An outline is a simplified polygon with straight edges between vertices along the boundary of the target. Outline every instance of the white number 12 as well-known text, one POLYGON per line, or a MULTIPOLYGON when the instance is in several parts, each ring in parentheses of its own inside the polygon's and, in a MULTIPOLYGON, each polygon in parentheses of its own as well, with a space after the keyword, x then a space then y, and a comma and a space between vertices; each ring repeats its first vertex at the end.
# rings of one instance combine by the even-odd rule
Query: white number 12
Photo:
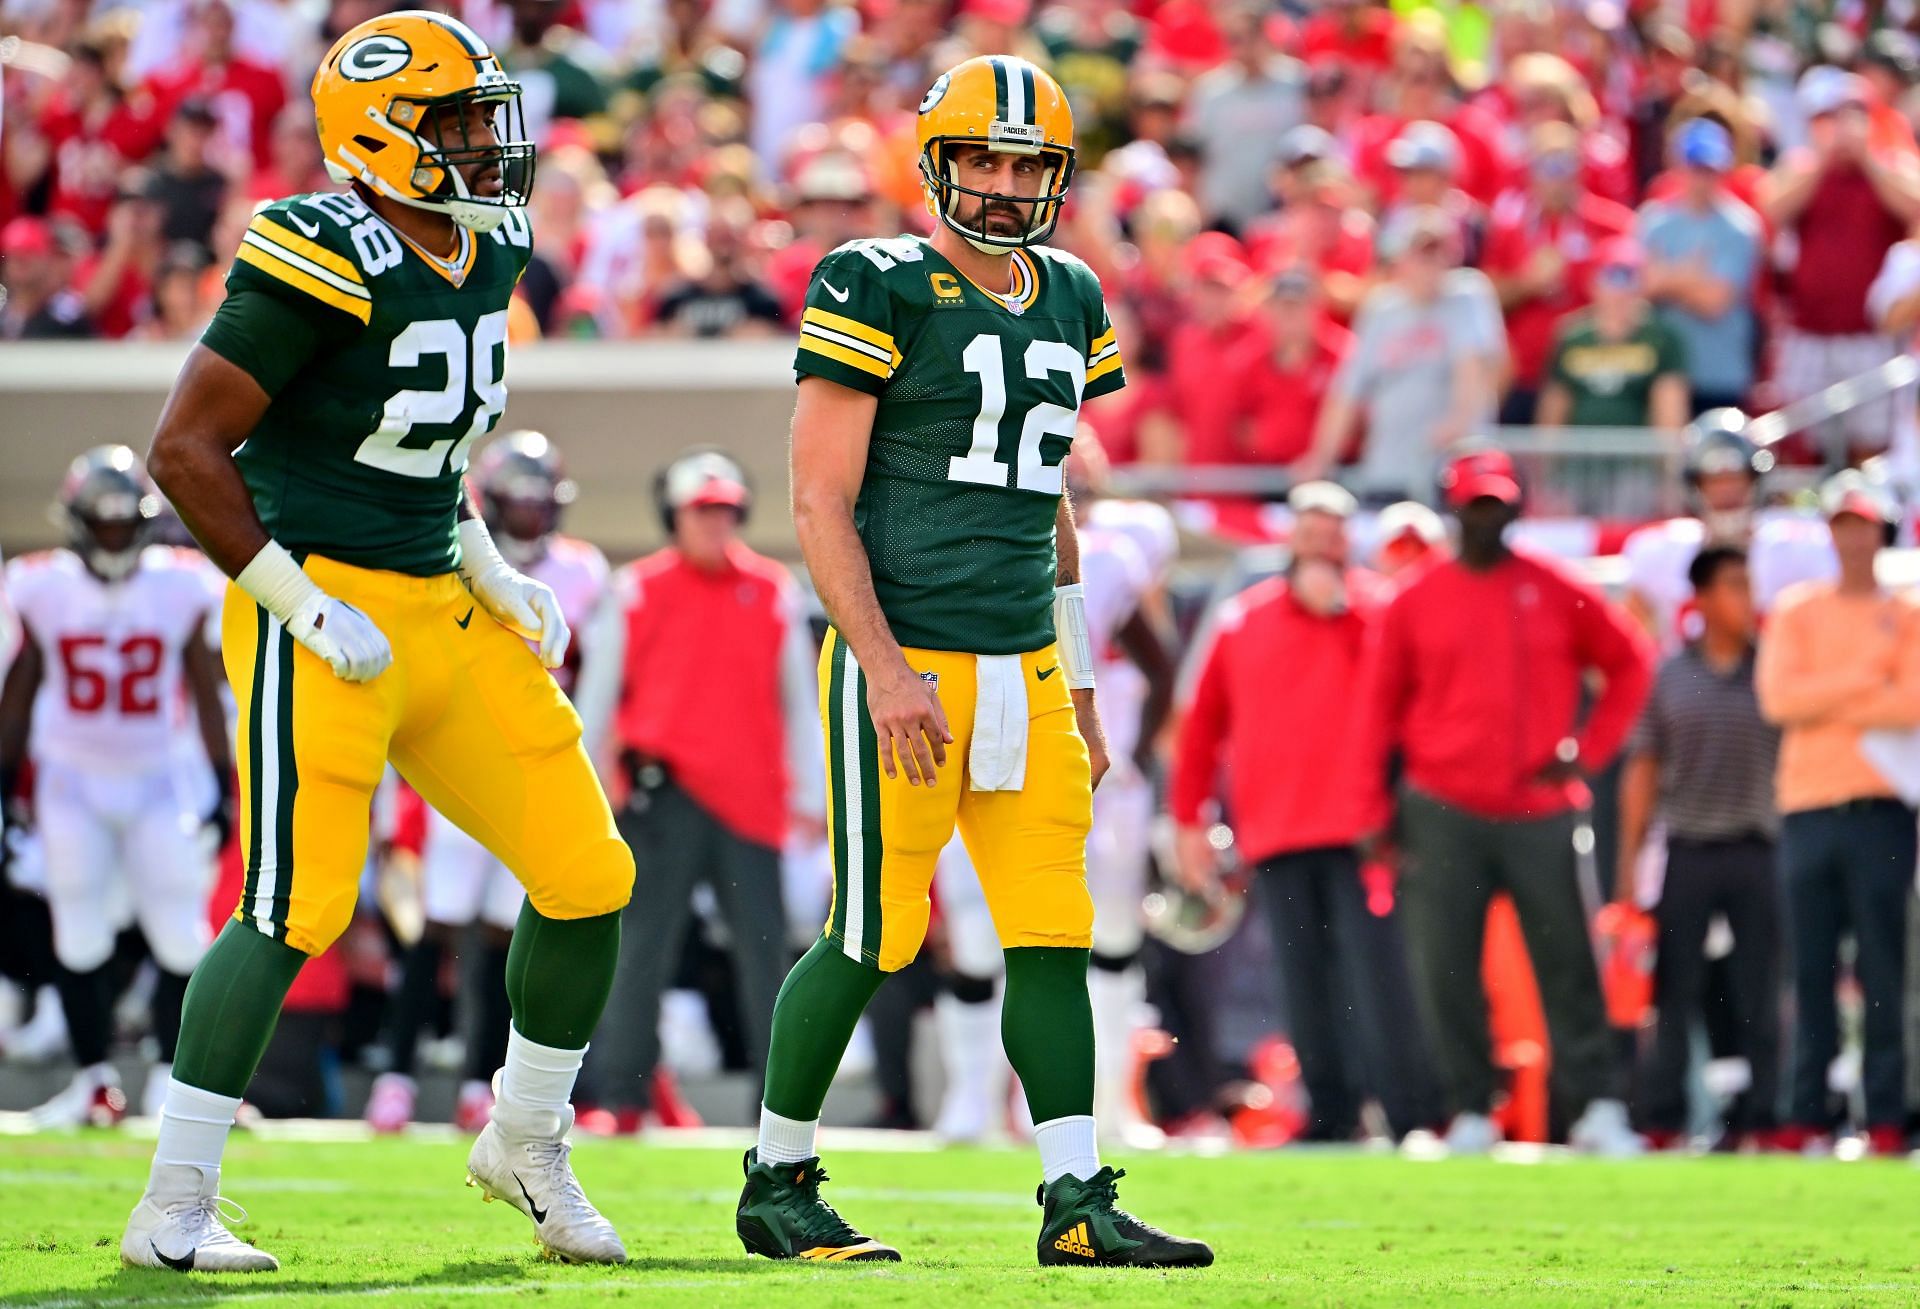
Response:
MULTIPOLYGON (((1058 341, 1033 340, 1024 352, 1024 374, 1037 381, 1056 371, 1070 375, 1076 404, 1072 409, 1045 401, 1030 407, 1022 423, 1014 485, 1023 490, 1055 495, 1062 492, 1061 466, 1042 463, 1041 440, 1048 433, 1072 439, 1077 418, 1077 406, 1085 381, 1086 360, 1075 348, 1058 341)), ((984 332, 973 339, 962 353, 962 368, 980 378, 981 404, 974 421, 972 442, 967 455, 949 458, 949 480, 1008 487, 1008 465, 996 458, 1000 424, 1007 406, 1007 387, 1001 337, 984 332)))

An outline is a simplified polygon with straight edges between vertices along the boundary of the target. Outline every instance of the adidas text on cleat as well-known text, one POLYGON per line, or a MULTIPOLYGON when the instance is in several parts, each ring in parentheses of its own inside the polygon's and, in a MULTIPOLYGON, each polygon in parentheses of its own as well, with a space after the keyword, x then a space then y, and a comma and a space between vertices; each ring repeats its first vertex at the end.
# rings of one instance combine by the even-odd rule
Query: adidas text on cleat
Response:
POLYGON ((181 1183, 145 1193, 131 1214, 121 1242, 121 1261, 128 1266, 188 1272, 274 1272, 280 1267, 276 1258, 235 1237, 224 1223, 245 1221, 245 1210, 213 1193, 200 1169, 188 1167, 162 1168, 167 1180, 181 1183))
POLYGON ((1043 1226, 1038 1242, 1038 1261, 1042 1265, 1168 1267, 1206 1267, 1213 1262, 1213 1251, 1203 1242, 1173 1236, 1144 1223, 1117 1206, 1117 1180, 1126 1174, 1105 1166, 1089 1180, 1066 1176, 1039 1188, 1036 1198, 1043 1208, 1043 1226))
POLYGON ((747 1252, 775 1259, 801 1259, 828 1262, 899 1262, 899 1251, 856 1231, 819 1194, 820 1185, 828 1179, 817 1157, 795 1164, 760 1164, 755 1149, 749 1149, 743 1159, 746 1179, 736 1216, 736 1230, 747 1252))
POLYGON ((503 1200, 528 1216, 534 1225, 539 1244, 547 1257, 570 1263, 625 1263, 627 1256, 617 1232, 585 1196, 569 1165, 571 1145, 565 1138, 565 1129, 572 1124, 572 1110, 568 1110, 559 1136, 509 1140, 497 1121, 486 1124, 474 1142, 467 1164, 467 1185, 481 1188, 485 1201, 503 1200))

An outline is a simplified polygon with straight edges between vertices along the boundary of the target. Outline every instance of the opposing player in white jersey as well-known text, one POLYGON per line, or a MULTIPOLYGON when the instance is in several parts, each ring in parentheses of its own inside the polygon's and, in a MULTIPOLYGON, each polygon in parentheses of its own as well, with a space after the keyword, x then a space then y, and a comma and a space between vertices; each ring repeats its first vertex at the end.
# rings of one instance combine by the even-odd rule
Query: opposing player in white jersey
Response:
MULTIPOLYGON (((1157 1133, 1144 1123, 1133 1098, 1134 1039, 1145 1006, 1145 978, 1137 960, 1144 934, 1140 908, 1147 889, 1154 796, 1149 772, 1154 741, 1171 705, 1176 668, 1161 636, 1162 591, 1178 545, 1171 517, 1159 505, 1105 498, 1108 467, 1098 440, 1083 426, 1064 465, 1082 545, 1081 571, 1112 766, 1095 793, 1087 849, 1087 880, 1096 911, 1088 983, 1095 1030, 1095 1116, 1104 1134, 1120 1145, 1156 1144, 1157 1133)), ((948 990, 935 1004, 949 1084, 934 1130, 948 1140, 977 1140, 992 1132, 1004 1105, 1007 1068, 999 1046, 998 939, 965 848, 956 839, 942 853, 936 874, 952 969, 948 990)))
MULTIPOLYGON (((479 1132, 489 1120, 493 1099, 488 1079, 505 1061, 509 1014, 505 981, 508 947, 525 895, 513 873, 474 839, 435 810, 428 809, 420 872, 426 932, 405 956, 387 1037, 394 1064, 374 1082, 365 1117, 377 1131, 399 1131, 412 1120, 416 1095, 415 1069, 418 1033, 437 1004, 442 960, 476 924, 468 985, 464 989, 479 1005, 476 1021, 465 1023, 468 1041, 453 1121, 462 1131, 479 1132)), ((503 557, 516 569, 553 589, 571 629, 582 632, 606 589, 608 562, 594 545, 559 533, 562 513, 577 493, 555 445, 541 432, 521 430, 504 435, 485 447, 472 477, 487 525, 503 557)), ((552 675, 570 696, 579 663, 578 642, 552 675)))
POLYGON ((54 511, 68 531, 67 547, 15 560, 6 569, 7 594, 23 626, 22 644, 0 692, 0 793, 14 795, 29 758, 35 773, 29 816, 41 846, 61 997, 79 1070, 69 1087, 34 1113, 43 1126, 115 1119, 126 1104, 108 1055, 115 999, 110 961, 120 931, 137 924, 160 973, 152 1008, 162 1064, 151 1073, 164 1086, 174 1052, 186 982, 210 940, 207 904, 213 877, 212 849, 202 832, 212 826, 223 844, 232 827, 232 766, 218 666, 202 632, 219 594, 214 575, 200 556, 147 542, 160 501, 133 452, 125 446, 102 446, 81 455, 69 469, 54 511), (180 734, 197 730, 218 783, 217 799, 202 813, 182 784, 180 734))
POLYGON ((1794 583, 1834 577, 1838 566, 1825 523, 1820 517, 1785 509, 1761 509, 1758 504, 1764 476, 1773 466, 1772 456, 1747 435, 1748 417, 1737 409, 1723 408, 1705 412, 1686 432, 1685 475, 1698 515, 1655 523, 1630 535, 1622 550, 1628 569, 1625 603, 1644 624, 1664 654, 1671 654, 1697 635, 1690 611, 1692 589, 1687 576, 1691 562, 1705 544, 1732 544, 1747 550, 1757 609, 1764 615, 1782 591, 1794 583))

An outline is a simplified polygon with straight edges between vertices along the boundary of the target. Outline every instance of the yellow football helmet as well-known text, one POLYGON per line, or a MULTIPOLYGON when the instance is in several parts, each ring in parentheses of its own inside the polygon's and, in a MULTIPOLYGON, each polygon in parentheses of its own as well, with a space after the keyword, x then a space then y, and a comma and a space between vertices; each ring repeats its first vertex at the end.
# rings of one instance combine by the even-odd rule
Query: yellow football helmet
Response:
POLYGON ((918 126, 922 183, 929 211, 976 248, 991 254, 1045 241, 1056 225, 1074 170, 1073 115, 1064 92, 1053 78, 1025 59, 1005 54, 970 58, 938 77, 919 105, 918 126), (965 143, 982 144, 993 150, 1042 157, 1049 165, 1037 197, 995 195, 963 186, 950 147, 965 143), (1027 207, 1027 221, 1021 233, 1010 237, 992 233, 960 223, 957 212, 964 196, 1027 207))
POLYGON ((526 205, 533 183, 535 147, 527 138, 519 84, 508 77, 488 45, 462 22, 434 11, 402 11, 360 23, 338 39, 321 64, 310 87, 325 164, 335 181, 360 183, 382 195, 413 207, 445 213, 462 226, 481 233, 495 230, 511 209, 526 205), (471 103, 494 105, 494 143, 471 144, 462 118, 460 144, 430 141, 420 134, 434 107, 471 103), (504 187, 499 196, 478 196, 469 189, 460 167, 476 164, 496 164, 504 187))

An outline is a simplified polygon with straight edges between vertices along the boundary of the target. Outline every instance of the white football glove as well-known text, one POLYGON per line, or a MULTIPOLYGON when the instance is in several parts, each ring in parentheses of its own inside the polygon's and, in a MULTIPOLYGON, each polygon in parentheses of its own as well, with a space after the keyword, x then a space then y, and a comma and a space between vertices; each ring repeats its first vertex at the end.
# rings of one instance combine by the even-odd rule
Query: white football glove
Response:
POLYGON ((270 541, 235 578, 235 583, 282 623, 288 633, 329 666, 336 676, 350 682, 365 682, 379 676, 392 662, 392 649, 383 632, 361 611, 319 589, 281 545, 270 541))
POLYGON ((458 530, 462 552, 459 574, 476 601, 503 627, 536 644, 540 661, 550 670, 563 664, 572 636, 553 589, 509 566, 498 552, 483 521, 476 519, 461 520, 458 530))
POLYGON ((285 621, 286 631, 329 666, 338 677, 351 683, 372 680, 391 665, 393 656, 388 640, 371 619, 353 606, 316 589, 315 594, 285 621))

